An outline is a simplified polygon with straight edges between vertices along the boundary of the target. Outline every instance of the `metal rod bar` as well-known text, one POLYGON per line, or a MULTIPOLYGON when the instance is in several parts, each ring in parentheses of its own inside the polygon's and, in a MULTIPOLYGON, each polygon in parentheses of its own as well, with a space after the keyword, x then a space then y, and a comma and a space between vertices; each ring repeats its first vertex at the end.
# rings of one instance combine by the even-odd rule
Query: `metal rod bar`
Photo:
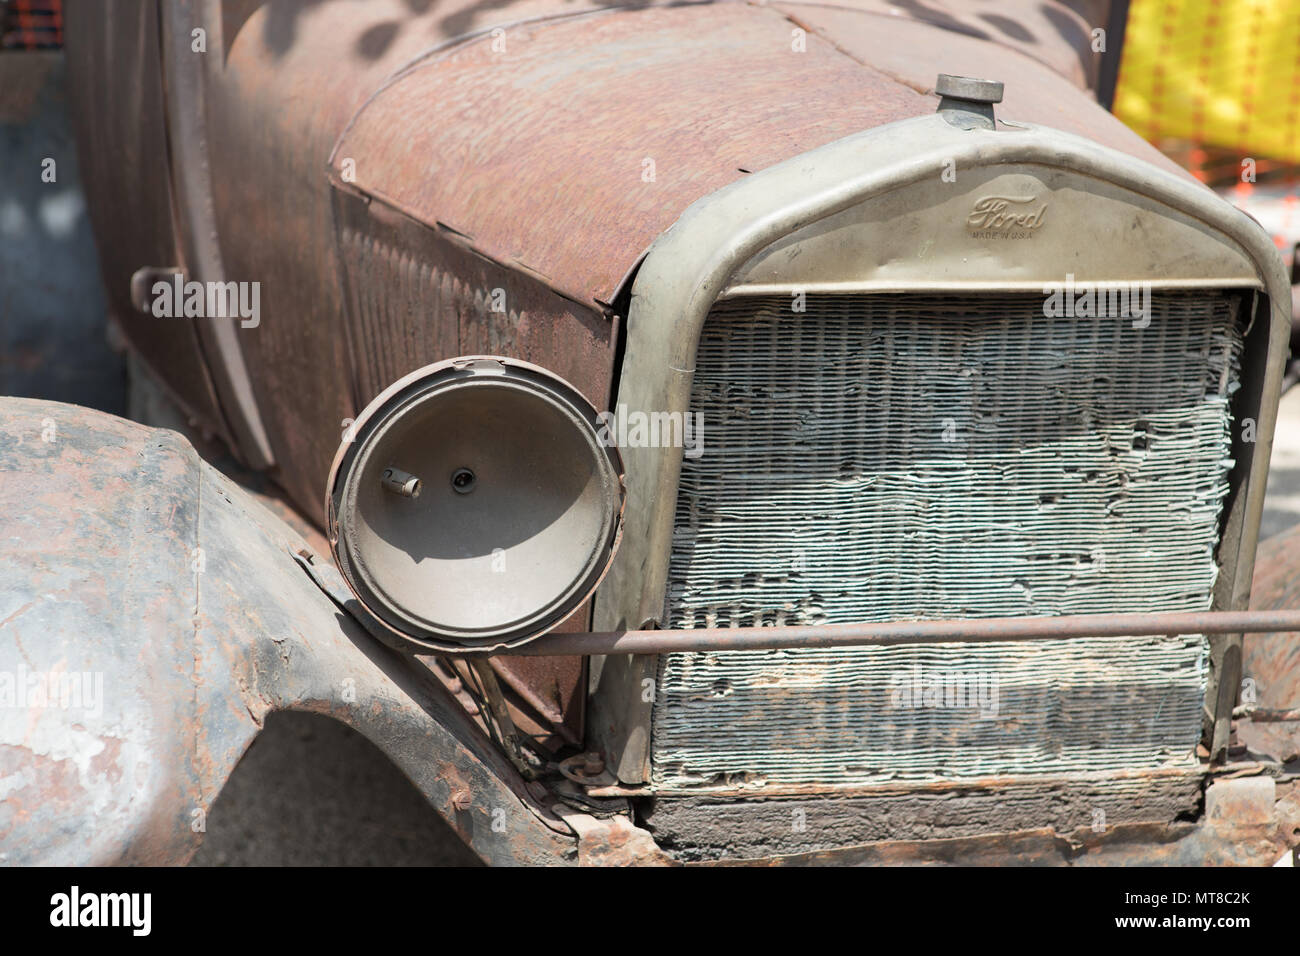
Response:
POLYGON ((1252 706, 1241 706, 1234 709, 1232 714, 1233 718, 1241 718, 1248 719, 1254 722, 1300 722, 1300 708, 1278 709, 1259 708, 1252 706))
POLYGON ((507 652, 513 655, 655 654, 689 651, 737 651, 794 648, 909 645, 938 643, 1076 639, 1085 637, 1300 632, 1300 609, 1173 613, 1139 613, 846 624, 811 626, 723 628, 553 634, 507 652))

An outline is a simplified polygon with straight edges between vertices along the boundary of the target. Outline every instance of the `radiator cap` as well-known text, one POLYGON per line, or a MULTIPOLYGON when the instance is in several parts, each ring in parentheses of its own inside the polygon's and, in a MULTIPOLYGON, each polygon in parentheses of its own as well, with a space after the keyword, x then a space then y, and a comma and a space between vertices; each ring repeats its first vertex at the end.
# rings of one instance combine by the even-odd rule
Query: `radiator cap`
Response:
POLYGON ((596 410, 575 388, 543 368, 507 358, 474 355, 431 365, 404 377, 370 403, 355 422, 331 469, 327 504, 331 544, 337 564, 377 636, 403 651, 451 653, 512 648, 538 638, 567 618, 590 596, 609 566, 618 543, 624 502, 623 466, 617 449, 601 441, 596 410))

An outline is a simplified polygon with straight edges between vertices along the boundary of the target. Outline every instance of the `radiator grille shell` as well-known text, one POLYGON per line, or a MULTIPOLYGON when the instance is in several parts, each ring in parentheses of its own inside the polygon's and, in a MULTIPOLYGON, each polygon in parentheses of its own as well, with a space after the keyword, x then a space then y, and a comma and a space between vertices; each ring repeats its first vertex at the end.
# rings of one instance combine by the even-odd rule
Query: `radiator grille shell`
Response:
MULTIPOLYGON (((1133 611, 1203 610, 1210 607, 1220 520, 1231 464, 1231 398, 1238 385, 1242 338, 1237 296, 1213 292, 1151 294, 1149 327, 1128 318, 1048 317, 1038 294, 906 295, 809 294, 800 313, 792 296, 743 297, 716 303, 701 333, 691 406, 703 419, 703 455, 683 461, 669 574, 667 620, 676 628, 1133 611)), ((893 779, 929 780, 992 774, 1133 769, 1193 765, 1206 681, 1206 641, 1195 637, 667 655, 660 657, 652 731, 652 782, 660 790, 715 784, 861 784, 893 779), (997 714, 979 715, 979 690, 987 700, 996 680, 997 714)))

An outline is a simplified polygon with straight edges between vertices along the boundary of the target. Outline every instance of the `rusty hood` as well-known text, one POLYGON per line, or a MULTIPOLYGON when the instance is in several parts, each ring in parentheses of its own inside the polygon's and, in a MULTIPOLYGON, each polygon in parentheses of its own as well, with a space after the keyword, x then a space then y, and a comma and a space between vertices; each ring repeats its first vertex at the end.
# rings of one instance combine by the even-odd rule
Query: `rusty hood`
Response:
POLYGON ((1007 83, 1000 117, 1056 126, 1175 171, 1174 166, 1101 108, 1067 67, 1070 55, 1044 41, 1034 56, 987 35, 886 14, 876 6, 723 3, 607 9, 483 30, 410 63, 383 83, 352 116, 329 158, 332 181, 428 225, 453 231, 483 256, 534 275, 567 298, 601 307, 610 306, 643 252, 691 203, 739 178, 853 133, 934 111, 933 82, 938 71, 987 76, 1007 83))

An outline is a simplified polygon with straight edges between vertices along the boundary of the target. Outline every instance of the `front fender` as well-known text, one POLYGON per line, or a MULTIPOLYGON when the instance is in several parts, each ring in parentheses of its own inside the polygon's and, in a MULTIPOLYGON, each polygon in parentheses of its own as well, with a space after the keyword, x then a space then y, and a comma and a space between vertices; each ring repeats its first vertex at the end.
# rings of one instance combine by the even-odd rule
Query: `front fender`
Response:
POLYGON ((310 561, 323 581, 336 575, 327 555, 313 555, 295 532, 206 462, 178 435, 62 403, 0 398, 0 861, 12 864, 161 864, 187 862, 202 840, 202 819, 272 710, 303 710, 327 714, 357 729, 385 752, 477 854, 490 863, 576 863, 576 838, 564 823, 530 799, 518 775, 425 667, 378 644, 324 593, 297 561, 310 561))

